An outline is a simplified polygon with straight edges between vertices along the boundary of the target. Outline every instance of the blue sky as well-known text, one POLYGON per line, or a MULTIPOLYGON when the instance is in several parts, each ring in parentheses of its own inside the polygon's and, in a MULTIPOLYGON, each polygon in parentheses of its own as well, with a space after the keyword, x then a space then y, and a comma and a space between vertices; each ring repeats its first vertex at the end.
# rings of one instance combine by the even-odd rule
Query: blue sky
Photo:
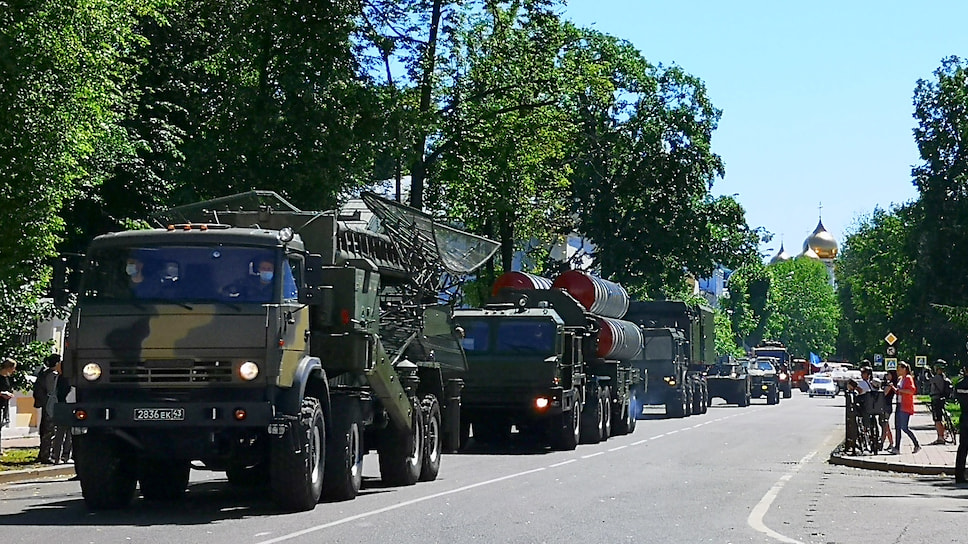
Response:
POLYGON ((968 56, 968 1, 923 0, 917 2, 829 0, 806 2, 727 0, 656 1, 652 0, 570 0, 563 15, 574 22, 631 41, 652 64, 678 65, 705 82, 710 100, 724 112, 712 146, 724 159, 727 174, 712 187, 715 194, 737 194, 752 227, 762 226, 776 235, 775 241, 760 248, 771 255, 778 250, 781 236, 789 253, 796 254, 817 223, 820 202, 824 225, 840 242, 859 218, 870 214, 877 205, 883 208, 916 199, 917 193, 911 182, 911 167, 920 160, 913 136, 913 93, 917 79, 930 79, 946 55, 968 56))

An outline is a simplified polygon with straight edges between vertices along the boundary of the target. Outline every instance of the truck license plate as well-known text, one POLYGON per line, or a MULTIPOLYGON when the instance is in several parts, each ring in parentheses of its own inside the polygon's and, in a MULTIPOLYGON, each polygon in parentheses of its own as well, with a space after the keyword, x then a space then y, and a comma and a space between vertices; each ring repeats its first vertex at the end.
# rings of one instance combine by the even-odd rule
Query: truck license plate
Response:
POLYGON ((181 421, 185 419, 185 412, 183 408, 136 408, 134 411, 134 421, 181 421))

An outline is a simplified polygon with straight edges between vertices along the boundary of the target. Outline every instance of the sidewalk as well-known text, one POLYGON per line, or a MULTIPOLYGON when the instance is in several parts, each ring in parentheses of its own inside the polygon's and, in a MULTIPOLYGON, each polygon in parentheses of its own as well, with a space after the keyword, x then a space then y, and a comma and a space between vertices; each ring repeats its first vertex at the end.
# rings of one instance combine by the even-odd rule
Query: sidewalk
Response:
MULTIPOLYGON (((75 473, 73 464, 61 464, 59 465, 49 465, 19 470, 0 471, 0 485, 51 477, 73 477, 75 473)), ((26 435, 13 437, 2 436, 2 447, 5 451, 8 448, 14 449, 21 448, 38 448, 40 440, 38 434, 34 433, 26 435)))
MULTIPOLYGON (((957 446, 953 444, 937 445, 930 445, 937 437, 929 406, 918 403, 909 425, 923 448, 916 454, 912 453, 913 445, 909 437, 903 434, 899 455, 892 455, 886 452, 875 455, 868 454, 860 455, 848 455, 843 450, 843 444, 832 452, 828 461, 832 464, 872 470, 888 471, 929 475, 942 475, 954 476, 955 461, 957 446)), ((892 415, 892 433, 894 431, 892 415)))

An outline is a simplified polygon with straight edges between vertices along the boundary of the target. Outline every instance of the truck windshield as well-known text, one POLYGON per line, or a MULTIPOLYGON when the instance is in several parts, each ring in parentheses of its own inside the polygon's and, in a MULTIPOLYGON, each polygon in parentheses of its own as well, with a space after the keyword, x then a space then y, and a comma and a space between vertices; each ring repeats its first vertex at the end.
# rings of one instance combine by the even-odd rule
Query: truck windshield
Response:
POLYGON ((667 361, 673 359, 672 339, 669 337, 654 337, 650 338, 646 338, 645 346, 643 352, 643 358, 648 361, 658 361, 656 360, 667 361))
POLYGON ((522 319, 503 320, 497 319, 471 320, 463 319, 460 323, 466 333, 461 343, 468 354, 553 354, 555 350, 555 342, 557 334, 557 326, 554 322, 522 319))
POLYGON ((109 301, 140 300, 166 302, 271 302, 278 287, 282 284, 287 292, 295 290, 292 267, 284 260, 281 265, 282 274, 274 273, 280 266, 279 252, 271 249, 251 247, 238 247, 165 246, 159 247, 107 248, 92 253, 81 296, 86 300, 109 301))

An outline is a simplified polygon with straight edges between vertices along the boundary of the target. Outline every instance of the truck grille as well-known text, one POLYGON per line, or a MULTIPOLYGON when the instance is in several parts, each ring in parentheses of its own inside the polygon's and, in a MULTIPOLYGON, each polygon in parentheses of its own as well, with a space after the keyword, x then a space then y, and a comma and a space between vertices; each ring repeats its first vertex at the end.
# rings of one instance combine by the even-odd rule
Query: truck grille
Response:
POLYGON ((125 362, 112 362, 108 373, 110 382, 120 384, 195 384, 228 383, 232 382, 233 376, 233 365, 231 361, 157 360, 153 361, 125 362))

